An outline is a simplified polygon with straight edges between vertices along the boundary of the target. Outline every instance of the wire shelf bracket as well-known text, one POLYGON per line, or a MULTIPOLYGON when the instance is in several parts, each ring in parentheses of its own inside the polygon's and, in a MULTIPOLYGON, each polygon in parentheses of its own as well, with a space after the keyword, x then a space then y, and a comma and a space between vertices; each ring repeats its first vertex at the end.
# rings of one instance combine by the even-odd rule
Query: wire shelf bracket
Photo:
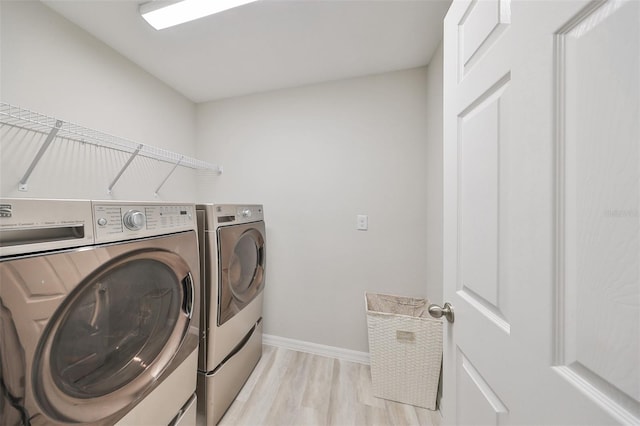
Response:
POLYGON ((160 184, 154 192, 154 196, 157 197, 159 192, 162 187, 174 172, 183 160, 184 156, 183 156, 176 162, 174 166, 165 178, 160 184))
POLYGON ((19 182, 18 189, 21 191, 28 191, 28 179, 46 151, 49 147, 54 139, 56 135, 62 126, 63 122, 60 120, 56 120, 55 126, 49 132, 46 139, 36 154, 30 165, 22 178, 19 182))
POLYGON ((160 190, 178 167, 185 167, 197 170, 212 171, 217 175, 221 175, 223 170, 221 166, 209 163, 166 150, 115 136, 42 114, 17 106, 6 103, 0 101, 0 125, 5 125, 46 135, 46 139, 39 149, 18 185, 19 191, 28 191, 28 181, 33 171, 54 141, 58 138, 109 149, 124 152, 130 155, 127 161, 108 187, 107 193, 111 194, 114 187, 121 177, 137 156, 145 157, 172 164, 173 168, 156 189, 154 195, 158 196, 160 190))
POLYGON ((127 169, 143 147, 144 146, 140 143, 134 152, 133 152, 127 161, 123 166, 112 182, 109 186, 107 190, 107 194, 111 194, 113 188, 124 172, 127 169))

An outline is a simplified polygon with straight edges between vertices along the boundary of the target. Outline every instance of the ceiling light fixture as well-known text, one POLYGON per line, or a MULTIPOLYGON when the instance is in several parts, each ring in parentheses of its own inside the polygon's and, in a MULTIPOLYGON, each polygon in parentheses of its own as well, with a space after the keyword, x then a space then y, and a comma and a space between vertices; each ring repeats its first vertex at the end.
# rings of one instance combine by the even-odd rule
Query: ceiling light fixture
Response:
POLYGON ((157 30, 163 29, 207 16, 240 6, 258 0, 181 0, 175 1, 154 0, 140 5, 139 11, 144 19, 153 27, 157 30))

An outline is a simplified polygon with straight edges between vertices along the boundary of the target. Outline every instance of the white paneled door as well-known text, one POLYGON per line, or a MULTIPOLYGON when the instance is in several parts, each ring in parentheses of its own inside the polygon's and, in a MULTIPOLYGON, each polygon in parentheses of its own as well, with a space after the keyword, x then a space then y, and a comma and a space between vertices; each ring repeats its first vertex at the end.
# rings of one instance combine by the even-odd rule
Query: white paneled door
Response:
POLYGON ((444 24, 444 299, 455 307, 455 322, 446 326, 442 414, 446 424, 640 424, 640 65, 640 1, 454 0, 444 24))

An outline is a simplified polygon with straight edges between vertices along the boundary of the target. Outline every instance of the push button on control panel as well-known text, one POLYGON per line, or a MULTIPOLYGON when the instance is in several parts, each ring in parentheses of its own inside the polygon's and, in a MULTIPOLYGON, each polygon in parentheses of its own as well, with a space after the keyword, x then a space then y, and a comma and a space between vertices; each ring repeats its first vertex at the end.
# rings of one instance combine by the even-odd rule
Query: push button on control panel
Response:
POLYGON ((96 206, 94 211, 95 215, 95 221, 97 225, 96 231, 98 236, 115 235, 121 234, 123 230, 121 211, 120 206, 96 206))

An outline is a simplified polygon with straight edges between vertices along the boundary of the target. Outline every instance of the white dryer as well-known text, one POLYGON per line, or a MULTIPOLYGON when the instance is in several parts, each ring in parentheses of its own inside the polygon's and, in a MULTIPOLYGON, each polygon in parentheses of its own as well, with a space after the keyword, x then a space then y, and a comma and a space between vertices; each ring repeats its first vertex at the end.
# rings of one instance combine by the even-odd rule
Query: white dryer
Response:
POLYGON ((195 397, 198 337, 199 269, 194 205, 50 200, 0 199, 0 375, 3 393, 0 397, 0 425, 79 424, 114 425, 168 424, 174 422, 195 423, 195 397))
POLYGON ((224 205, 205 204, 197 206, 198 232, 200 243, 202 289, 200 353, 198 367, 198 420, 200 424, 213 425, 217 424, 239 392, 262 355, 262 310, 266 260, 266 239, 263 209, 262 205, 224 205))

